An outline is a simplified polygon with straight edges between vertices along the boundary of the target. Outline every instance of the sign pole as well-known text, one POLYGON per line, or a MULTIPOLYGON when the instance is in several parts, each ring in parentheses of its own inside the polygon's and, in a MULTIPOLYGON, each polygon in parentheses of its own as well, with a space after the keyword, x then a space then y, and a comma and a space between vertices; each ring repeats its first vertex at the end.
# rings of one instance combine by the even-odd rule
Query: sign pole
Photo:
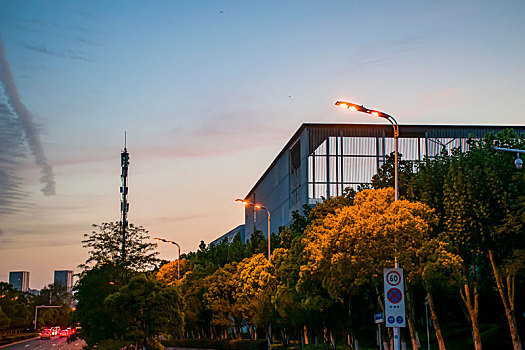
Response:
POLYGON ((381 327, 381 323, 384 322, 383 313, 377 313, 374 315, 375 323, 378 324, 378 337, 377 341, 379 346, 379 350, 382 350, 382 344, 381 327))
MULTIPOLYGON (((394 350, 400 350, 400 328, 398 327, 394 327, 393 331, 394 339, 394 350)), ((399 265, 396 257, 395 262, 395 267, 396 269, 399 268, 399 265)), ((396 180, 397 182, 397 179, 396 180)))

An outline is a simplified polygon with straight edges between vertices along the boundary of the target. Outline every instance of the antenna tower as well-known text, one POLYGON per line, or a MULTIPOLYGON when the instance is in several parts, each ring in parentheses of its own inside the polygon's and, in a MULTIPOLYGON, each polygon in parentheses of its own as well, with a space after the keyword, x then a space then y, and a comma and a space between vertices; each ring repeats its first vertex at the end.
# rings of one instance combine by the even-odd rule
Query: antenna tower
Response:
POLYGON ((126 260, 126 232, 128 225, 127 217, 127 213, 129 210, 129 205, 127 201, 127 197, 128 191, 127 181, 129 161, 129 154, 127 151, 127 136, 125 131, 124 149, 121 153, 121 171, 122 186, 120 187, 120 191, 122 195, 121 206, 121 225, 122 243, 122 247, 121 258, 123 265, 126 260))

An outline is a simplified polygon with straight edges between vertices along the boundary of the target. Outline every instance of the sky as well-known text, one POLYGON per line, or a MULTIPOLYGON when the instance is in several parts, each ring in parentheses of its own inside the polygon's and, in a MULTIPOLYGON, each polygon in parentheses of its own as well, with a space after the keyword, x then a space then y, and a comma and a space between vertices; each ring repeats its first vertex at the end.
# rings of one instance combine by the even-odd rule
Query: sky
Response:
MULTIPOLYGON (((349 100, 394 115, 399 124, 427 124, 524 125, 525 35, 525 1, 347 1, 316 0, 286 1, 216 0, 140 1, 0 0, 0 281, 8 281, 8 271, 30 270, 30 288, 39 289, 53 281, 53 270, 74 269, 88 257, 81 243, 84 233, 90 233, 92 224, 120 220, 120 153, 123 148, 125 131, 130 158, 129 181, 129 222, 146 227, 152 236, 178 241, 183 252, 195 251, 202 239, 206 244, 244 222, 243 208, 233 201, 246 195, 302 123, 383 123, 363 114, 336 109, 335 100, 349 100)), ((174 259, 176 246, 159 246, 160 258, 174 259)))

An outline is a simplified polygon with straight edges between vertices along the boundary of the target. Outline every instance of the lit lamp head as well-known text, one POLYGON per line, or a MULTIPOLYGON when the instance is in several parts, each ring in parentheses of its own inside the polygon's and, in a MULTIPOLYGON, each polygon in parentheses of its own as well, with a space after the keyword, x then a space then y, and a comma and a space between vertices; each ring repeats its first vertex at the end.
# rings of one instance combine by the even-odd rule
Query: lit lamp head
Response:
POLYGON ((342 108, 349 109, 355 111, 359 111, 363 108, 362 107, 352 103, 344 101, 338 101, 334 104, 342 108))
POLYGON ((248 201, 241 199, 236 199, 236 202, 240 202, 241 203, 245 206, 248 206, 250 203, 248 201))
POLYGON ((364 106, 349 102, 345 101, 338 101, 334 104, 337 106, 354 111, 356 111, 370 114, 372 111, 365 107, 364 106))

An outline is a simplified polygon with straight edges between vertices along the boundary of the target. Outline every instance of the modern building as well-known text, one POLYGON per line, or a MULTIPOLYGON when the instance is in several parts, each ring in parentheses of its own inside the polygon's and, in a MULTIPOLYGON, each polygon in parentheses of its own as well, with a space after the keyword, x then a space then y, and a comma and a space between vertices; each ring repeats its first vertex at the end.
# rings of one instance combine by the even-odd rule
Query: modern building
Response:
POLYGON ((29 282, 30 272, 26 271, 17 271, 13 272, 9 272, 9 283, 16 289, 23 292, 28 292, 29 290, 29 282))
MULTIPOLYGON (((312 124, 308 123, 301 126, 284 147, 244 198, 252 203, 262 204, 270 213, 271 221, 271 232, 278 232, 280 226, 285 226, 291 223, 293 210, 301 211, 305 204, 313 205, 324 198, 341 195, 346 187, 355 188, 361 184, 369 184, 372 178, 385 161, 387 155, 391 154, 395 149, 392 126, 372 124, 312 124)), ((434 157, 444 149, 449 150, 459 147, 463 151, 468 149, 467 141, 469 137, 482 138, 489 132, 496 133, 508 128, 512 129, 519 135, 525 134, 525 126, 479 126, 459 125, 455 126, 435 125, 399 125, 398 151, 403 160, 421 161, 426 157, 434 157)), ((254 210, 253 206, 246 206, 245 211, 245 236, 247 240, 255 229, 260 229, 267 238, 268 231, 267 214, 265 210, 254 210)))
POLYGON ((245 225, 240 225, 226 233, 210 243, 210 245, 215 245, 220 243, 226 238, 228 241, 228 243, 231 243, 236 235, 239 234, 243 243, 246 243, 245 234, 245 225))
POLYGON ((73 285, 73 271, 69 270, 55 270, 54 273, 54 284, 61 284, 66 287, 69 292, 72 289, 73 285))

